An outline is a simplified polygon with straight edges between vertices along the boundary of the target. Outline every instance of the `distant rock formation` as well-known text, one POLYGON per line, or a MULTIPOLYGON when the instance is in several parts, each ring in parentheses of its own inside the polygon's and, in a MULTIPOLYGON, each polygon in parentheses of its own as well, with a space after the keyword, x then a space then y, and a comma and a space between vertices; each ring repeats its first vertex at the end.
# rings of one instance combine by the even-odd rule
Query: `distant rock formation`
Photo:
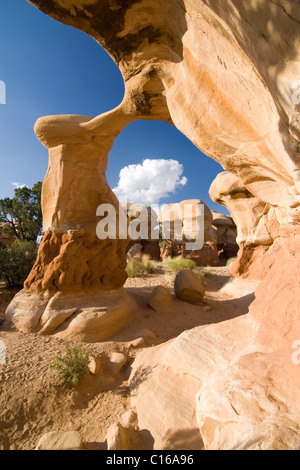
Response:
POLYGON ((219 256, 219 264, 226 264, 228 260, 237 256, 238 251, 239 247, 236 241, 237 235, 237 229, 232 217, 212 211, 213 218, 212 222, 211 222, 216 231, 217 239, 217 244, 219 256))
MULTIPOLYGON (((140 204, 127 204, 126 210, 129 224, 134 223, 133 228, 135 237, 131 239, 127 247, 127 252, 129 252, 133 246, 137 243, 141 245, 141 255, 148 255, 153 260, 160 261, 159 233, 158 226, 158 216, 154 210, 149 206, 144 206, 140 204), (147 230, 143 231, 142 227, 147 227, 147 230), (138 233, 142 234, 137 238, 138 233)), ((130 238, 130 231, 129 236, 130 238)))
POLYGON ((163 236, 161 252, 161 257, 163 260, 169 257, 173 258, 179 256, 195 261, 198 266, 217 266, 219 262, 217 243, 217 235, 212 225, 213 217, 212 212, 202 200, 196 199, 192 200, 186 200, 179 203, 171 204, 163 206, 159 216, 159 220, 163 236), (195 244, 196 240, 200 235, 203 240, 203 244, 202 248, 198 248, 188 249, 187 243, 191 243, 195 244), (197 216, 197 206, 203 208, 203 219, 200 213, 197 216))
POLYGON ((0 223, 0 246, 2 245, 7 248, 10 248, 12 244, 16 237, 9 231, 10 225, 6 223, 0 223))

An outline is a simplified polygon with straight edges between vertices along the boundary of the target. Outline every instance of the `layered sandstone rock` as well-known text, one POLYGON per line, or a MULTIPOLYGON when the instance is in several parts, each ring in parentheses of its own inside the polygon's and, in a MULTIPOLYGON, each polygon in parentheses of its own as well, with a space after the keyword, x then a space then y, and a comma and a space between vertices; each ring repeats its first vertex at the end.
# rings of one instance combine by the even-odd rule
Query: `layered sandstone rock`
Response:
MULTIPOLYGON (((280 234, 266 255, 265 263, 269 264, 269 270, 255 293, 256 299, 250 306, 248 318, 250 322, 248 334, 254 334, 248 344, 250 348, 242 353, 230 366, 218 372, 213 372, 198 393, 196 400, 197 419, 206 448, 214 449, 299 450, 300 434, 299 412, 300 408, 299 391, 299 345, 300 329, 299 316, 300 294, 300 274, 299 261, 300 235, 299 228, 295 228, 281 229, 280 234)), ((234 327, 239 331, 236 321, 234 327)))
MULTIPOLYGON (((295 93, 299 72, 299 4, 291 0, 280 0, 276 3, 260 0, 246 4, 233 0, 166 0, 163 4, 158 0, 127 0, 117 7, 108 0, 65 0, 29 0, 33 4, 55 19, 82 30, 96 39, 109 53, 120 68, 125 81, 126 94, 130 94, 133 105, 131 110, 133 114, 150 119, 158 118, 175 124, 185 135, 208 155, 221 163, 223 168, 239 176, 251 193, 268 203, 290 209, 290 216, 296 220, 298 216, 295 210, 299 203, 299 184, 300 178, 298 152, 299 130, 299 112, 295 93)), ((87 127, 95 127, 97 120, 87 127)))
MULTIPOLYGON (((270 221, 279 221, 280 229, 275 239, 259 225, 251 226, 250 236, 261 237, 269 248, 265 256, 269 265, 248 316, 208 326, 200 331, 196 329, 153 351, 148 349, 136 362, 136 366, 151 371, 139 388, 136 400, 140 426, 153 434, 157 448, 234 448, 299 448, 299 376, 297 367, 291 360, 292 344, 299 336, 299 280, 298 236, 300 192, 299 144, 300 138, 299 102, 297 88, 300 73, 299 2, 291 0, 264 1, 212 0, 126 0, 117 5, 108 0, 29 0, 36 6, 52 17, 91 35, 105 48, 120 68, 125 82, 125 108, 113 114, 114 121, 124 115, 123 124, 133 119, 159 119, 172 123, 196 145, 241 181, 242 199, 252 200, 252 212, 270 221)), ((85 142, 96 136, 103 123, 109 121, 110 114, 78 123, 78 133, 85 142)), ((72 126, 64 128, 63 134, 73 135, 74 120, 72 126)), ((53 127, 57 138, 57 126, 53 127)))
POLYGON ((228 172, 223 172, 218 175, 210 187, 210 196, 212 200, 227 207, 231 214, 237 227, 237 242, 240 247, 237 260, 231 265, 231 274, 235 277, 239 276, 260 279, 264 277, 265 273, 268 268, 263 261, 265 255, 276 238, 279 236, 280 224, 286 221, 286 212, 282 209, 273 207, 254 196, 250 192, 239 178, 228 172))
POLYGON ((159 217, 163 240, 161 252, 161 257, 163 260, 169 257, 176 257, 181 256, 187 259, 190 259, 196 262, 198 266, 217 266, 219 262, 216 233, 212 225, 213 218, 212 213, 206 204, 202 200, 196 199, 194 200, 186 200, 179 203, 166 205, 162 207, 159 217))
POLYGON ((0 223, 0 248, 2 244, 5 248, 10 248, 12 244, 15 239, 15 236, 11 233, 10 226, 8 223, 0 223))
POLYGON ((190 303, 194 305, 201 305, 205 294, 205 288, 202 282, 196 274, 190 270, 184 270, 179 272, 176 276, 174 284, 174 289, 176 297, 183 301, 190 303))
POLYGON ((232 217, 212 211, 213 218, 212 222, 212 226, 215 228, 217 237, 217 244, 219 255, 220 264, 226 264, 228 259, 236 257, 239 247, 236 241, 237 235, 237 231, 235 223, 233 221, 232 217))
POLYGON ((170 292, 166 287, 162 286, 158 286, 153 289, 153 290, 150 295, 147 302, 150 307, 157 312, 164 313, 172 312, 173 302, 172 296, 170 292))
POLYGON ((141 245, 141 255, 148 255, 153 260, 160 261, 159 233, 158 228, 158 216, 154 209, 149 206, 145 206, 140 204, 126 204, 126 208, 129 224, 129 236, 131 239, 127 248, 129 254, 130 249, 137 243, 141 245))
POLYGON ((49 167, 43 184, 42 197, 43 222, 45 234, 39 248, 37 260, 24 285, 23 291, 17 295, 8 308, 4 327, 15 327, 22 331, 31 332, 38 331, 42 334, 54 334, 59 327, 59 336, 63 338, 90 341, 97 341, 107 338, 132 321, 133 302, 122 289, 127 277, 125 270, 126 264, 125 252, 128 242, 127 233, 121 234, 121 228, 116 223, 119 219, 119 203, 107 183, 105 174, 108 154, 116 136, 127 122, 125 114, 118 117, 118 111, 112 113, 114 117, 105 114, 98 123, 98 132, 90 133, 80 127, 92 118, 73 116, 52 116, 40 119, 35 126, 36 133, 40 140, 49 150, 49 167), (112 223, 116 233, 98 235, 98 225, 109 208, 116 215, 112 223), (99 205, 105 209, 98 212, 99 205))
POLYGON ((81 436, 79 432, 75 431, 64 432, 60 431, 53 431, 47 433, 41 437, 37 445, 35 450, 44 451, 67 451, 84 450, 84 443, 81 436))

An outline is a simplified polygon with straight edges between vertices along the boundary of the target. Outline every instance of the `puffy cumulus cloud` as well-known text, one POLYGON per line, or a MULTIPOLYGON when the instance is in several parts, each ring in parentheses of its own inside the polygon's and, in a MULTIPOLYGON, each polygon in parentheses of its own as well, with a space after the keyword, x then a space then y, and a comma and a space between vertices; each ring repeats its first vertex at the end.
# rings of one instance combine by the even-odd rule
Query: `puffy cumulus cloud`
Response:
POLYGON ((187 184, 187 178, 182 176, 184 169, 182 164, 175 160, 171 159, 145 159, 141 164, 129 165, 123 168, 120 172, 118 185, 113 190, 116 195, 119 199, 125 198, 131 203, 138 203, 146 205, 158 204, 161 199, 166 197, 170 194, 183 187, 187 184))

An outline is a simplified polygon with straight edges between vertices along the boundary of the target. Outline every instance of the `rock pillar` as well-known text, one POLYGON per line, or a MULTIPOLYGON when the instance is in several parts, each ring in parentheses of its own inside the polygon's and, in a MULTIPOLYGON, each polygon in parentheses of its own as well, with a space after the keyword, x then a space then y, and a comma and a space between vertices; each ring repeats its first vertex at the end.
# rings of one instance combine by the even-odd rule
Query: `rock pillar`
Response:
POLYGON ((116 119, 111 119, 113 113, 97 117, 97 131, 85 128, 93 119, 89 117, 68 115, 64 116, 51 116, 39 119, 35 127, 35 131, 39 139, 49 150, 49 167, 43 184, 42 201, 44 235, 39 248, 37 260, 22 290, 14 299, 7 310, 5 324, 25 332, 55 333, 62 338, 89 341, 98 341, 110 336, 129 323, 133 307, 133 302, 122 288, 126 280, 126 249, 129 238, 120 238, 117 225, 115 238, 99 239, 96 232, 97 226, 101 218, 96 215, 98 207, 102 204, 108 204, 115 216, 116 224, 119 219, 119 202, 108 185, 105 174, 109 152, 116 136, 128 122, 124 116, 117 115, 116 119))

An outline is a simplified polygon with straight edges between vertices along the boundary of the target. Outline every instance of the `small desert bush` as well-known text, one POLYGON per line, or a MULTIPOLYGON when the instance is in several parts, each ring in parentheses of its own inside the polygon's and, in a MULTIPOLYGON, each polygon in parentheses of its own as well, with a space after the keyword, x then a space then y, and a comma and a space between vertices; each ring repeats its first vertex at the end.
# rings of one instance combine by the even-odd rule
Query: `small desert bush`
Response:
POLYGON ((52 368, 55 369, 57 378, 67 384, 76 385, 79 383, 80 378, 88 372, 88 365, 90 360, 89 355, 86 351, 83 350, 82 345, 77 345, 72 348, 68 345, 66 347, 66 352, 64 357, 57 356, 54 363, 52 364, 52 368))
POLYGON ((143 261, 137 261, 133 260, 133 259, 128 262, 126 269, 127 275, 130 277, 141 277, 143 276, 152 274, 154 272, 154 268, 151 262, 150 261, 150 257, 147 255, 143 255, 142 260, 143 261))
POLYGON ((22 287, 34 264, 37 256, 37 247, 35 242, 29 241, 15 241, 9 249, 0 245, 0 277, 5 281, 6 287, 11 288, 18 287, 22 287))
POLYGON ((209 275, 210 273, 209 269, 205 267, 197 267, 193 269, 193 271, 198 277, 201 281, 205 282, 205 277, 209 275))
POLYGON ((194 270, 197 266, 196 262, 192 260, 183 258, 184 257, 179 257, 175 258, 169 258, 165 260, 164 264, 172 271, 176 273, 180 272, 180 271, 189 269, 190 270, 194 270))

